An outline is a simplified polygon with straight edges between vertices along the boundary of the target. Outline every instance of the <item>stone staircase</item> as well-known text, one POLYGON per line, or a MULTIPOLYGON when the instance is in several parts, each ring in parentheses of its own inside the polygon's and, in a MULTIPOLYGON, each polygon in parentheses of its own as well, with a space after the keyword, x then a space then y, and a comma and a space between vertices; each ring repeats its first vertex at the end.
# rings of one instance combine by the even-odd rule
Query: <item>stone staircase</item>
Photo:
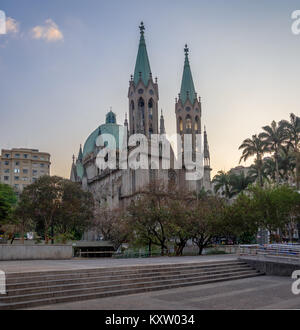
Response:
POLYGON ((146 265, 74 270, 36 272, 26 273, 11 273, 7 274, 6 295, 0 295, 0 309, 19 309, 52 304, 123 295, 188 286, 198 285, 231 280, 240 279, 262 275, 243 262, 236 260, 219 262, 146 265))

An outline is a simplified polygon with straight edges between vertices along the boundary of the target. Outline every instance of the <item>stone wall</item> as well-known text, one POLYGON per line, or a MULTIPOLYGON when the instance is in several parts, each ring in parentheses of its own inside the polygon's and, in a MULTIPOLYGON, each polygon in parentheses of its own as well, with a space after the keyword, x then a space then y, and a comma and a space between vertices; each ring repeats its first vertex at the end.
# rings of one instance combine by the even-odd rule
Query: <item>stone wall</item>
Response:
POLYGON ((60 259, 68 259, 72 258, 73 251, 71 245, 12 245, 0 244, 0 260, 31 260, 60 259))
POLYGON ((243 261, 250 265, 252 267, 261 272, 267 274, 265 275, 287 276, 291 276, 293 272, 293 271, 298 270, 300 269, 300 265, 299 261, 282 261, 278 259, 279 260, 268 260, 265 258, 258 259, 255 257, 240 257, 239 260, 243 261))

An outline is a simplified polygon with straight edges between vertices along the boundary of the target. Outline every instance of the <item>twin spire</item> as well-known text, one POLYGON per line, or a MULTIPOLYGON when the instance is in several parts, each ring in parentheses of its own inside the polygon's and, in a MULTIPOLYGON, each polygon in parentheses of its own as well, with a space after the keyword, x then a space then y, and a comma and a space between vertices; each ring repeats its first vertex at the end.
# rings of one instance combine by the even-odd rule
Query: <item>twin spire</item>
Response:
POLYGON ((140 29, 140 39, 138 51, 133 79, 136 86, 141 78, 143 82, 146 86, 147 85, 151 75, 151 71, 150 64, 147 52, 145 40, 144 36, 144 32, 145 28, 143 23, 142 21, 139 27, 140 29))
MULTIPOLYGON (((140 31, 140 38, 138 51, 135 68, 133 79, 136 86, 141 78, 145 86, 147 85, 152 75, 144 36, 145 27, 142 21, 139 27, 140 31)), ((189 53, 189 49, 186 44, 184 50, 185 56, 184 69, 182 78, 180 94, 180 98, 183 104, 184 104, 188 98, 192 104, 196 98, 196 94, 193 80, 188 57, 189 53)))
POLYGON ((196 94, 193 80, 188 57, 189 51, 187 44, 186 44, 184 49, 185 57, 184 67, 181 85, 180 96, 180 98, 183 104, 185 104, 186 100, 189 99, 192 105, 196 97, 196 94))

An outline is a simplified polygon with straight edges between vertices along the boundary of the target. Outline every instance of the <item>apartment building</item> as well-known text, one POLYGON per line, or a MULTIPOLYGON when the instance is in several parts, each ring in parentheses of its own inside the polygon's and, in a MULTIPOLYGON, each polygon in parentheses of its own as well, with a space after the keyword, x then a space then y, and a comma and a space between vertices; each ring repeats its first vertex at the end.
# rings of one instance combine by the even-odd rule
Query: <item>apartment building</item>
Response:
POLYGON ((20 191, 22 191, 24 187, 36 181, 40 177, 44 175, 50 175, 50 153, 40 152, 36 149, 18 148, 14 148, 12 149, 3 149, 0 158, 0 182, 7 184, 15 188, 20 191))

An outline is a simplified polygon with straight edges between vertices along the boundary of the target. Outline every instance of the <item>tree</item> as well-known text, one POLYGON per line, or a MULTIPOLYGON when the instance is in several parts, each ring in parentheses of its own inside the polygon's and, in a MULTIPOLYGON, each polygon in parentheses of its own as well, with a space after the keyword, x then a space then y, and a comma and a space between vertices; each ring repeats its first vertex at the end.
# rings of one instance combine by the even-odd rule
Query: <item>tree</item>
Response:
POLYGON ((254 182, 253 177, 247 175, 246 176, 244 172, 241 172, 237 174, 231 173, 229 175, 229 183, 231 187, 231 195, 233 196, 238 194, 246 189, 250 184, 254 182))
POLYGON ((174 246, 175 254, 178 256, 183 254, 183 251, 188 241, 191 237, 193 226, 190 216, 190 210, 193 203, 197 198, 201 198, 205 195, 204 191, 201 191, 198 196, 187 191, 179 187, 172 187, 168 191, 169 198, 167 200, 169 212, 169 221, 168 226, 171 238, 174 242, 174 246))
POLYGON ((270 233, 280 230, 283 233, 292 220, 294 211, 300 203, 300 195, 294 190, 286 185, 276 185, 274 186, 270 185, 263 188, 258 186, 253 186, 249 188, 250 198, 251 196, 252 214, 256 217, 257 221, 258 227, 268 229, 270 233))
POLYGON ((104 204, 105 205, 99 205, 95 207, 94 220, 93 219, 92 229, 96 231, 98 234, 102 236, 103 240, 111 242, 117 251, 121 244, 127 241, 131 233, 128 225, 126 217, 126 213, 122 212, 121 210, 117 209, 112 210, 108 206, 104 204))
POLYGON ((17 199, 16 195, 14 191, 9 185, 3 184, 0 183, 0 225, 3 224, 8 221, 9 218, 11 217, 14 206, 16 205, 17 199))
POLYGON ((50 235, 52 238, 56 234, 60 235, 73 234, 77 231, 81 234, 89 225, 93 215, 93 200, 92 195, 88 192, 83 191, 79 185, 68 180, 55 176, 44 176, 39 178, 36 182, 24 188, 23 192, 20 196, 20 202, 16 210, 16 214, 21 222, 23 218, 31 219, 35 228, 40 225, 42 229, 45 239, 45 243, 48 244, 50 235))
POLYGON ((229 174, 224 172, 225 171, 219 171, 212 181, 214 184, 214 189, 215 193, 221 191, 221 195, 226 197, 227 198, 231 198, 232 196, 231 190, 230 187, 230 176, 229 174))
POLYGON ((290 122, 285 120, 280 121, 278 126, 282 127, 282 129, 286 130, 287 136, 287 142, 293 149, 295 154, 296 162, 296 181, 297 189, 300 190, 300 145, 299 147, 300 141, 300 117, 297 117, 295 114, 291 113, 290 116, 290 122))
POLYGON ((225 203, 222 199, 212 196, 207 196, 197 200, 195 200, 191 209, 187 211, 189 215, 189 221, 190 221, 192 230, 191 235, 193 242, 198 246, 199 250, 198 254, 201 255, 204 249, 212 243, 213 238, 220 235, 223 231, 223 224, 225 203))
POLYGON ((238 194, 242 191, 246 189, 248 185, 254 182, 254 177, 250 175, 245 175, 245 173, 241 172, 237 174, 230 172, 226 173, 222 171, 219 171, 217 175, 215 176, 213 180, 215 193, 221 191, 221 195, 224 196, 229 199, 238 194))
POLYGON ((231 205, 227 205, 224 212, 224 216, 223 235, 239 242, 240 243, 252 243, 258 230, 258 224, 255 212, 255 207, 253 203, 252 199, 249 193, 242 192, 237 198, 231 205))
POLYGON ((148 244, 150 248, 152 244, 160 247, 162 255, 169 252, 168 243, 170 239, 170 229, 169 224, 170 216, 169 209, 167 205, 168 191, 168 187, 165 187, 162 183, 155 181, 150 184, 142 191, 140 191, 140 195, 137 200, 132 202, 128 209, 127 218, 134 234, 136 241, 142 242, 148 244))
POLYGON ((274 121, 273 120, 270 126, 268 125, 263 127, 264 132, 261 133, 260 136, 263 140, 263 142, 268 151, 273 152, 274 152, 275 166, 276 167, 275 174, 275 178, 277 183, 279 183, 279 152, 286 138, 286 136, 284 128, 282 125, 279 125, 274 121))
POLYGON ((242 155, 240 159, 240 164, 242 160, 246 161, 249 157, 256 156, 255 163, 257 168, 259 184, 262 186, 263 185, 262 176, 262 158, 264 153, 268 151, 268 149, 266 145, 262 140, 262 138, 261 133, 259 136, 255 135, 252 136, 252 139, 245 139, 241 145, 240 145, 239 149, 243 149, 242 155))

